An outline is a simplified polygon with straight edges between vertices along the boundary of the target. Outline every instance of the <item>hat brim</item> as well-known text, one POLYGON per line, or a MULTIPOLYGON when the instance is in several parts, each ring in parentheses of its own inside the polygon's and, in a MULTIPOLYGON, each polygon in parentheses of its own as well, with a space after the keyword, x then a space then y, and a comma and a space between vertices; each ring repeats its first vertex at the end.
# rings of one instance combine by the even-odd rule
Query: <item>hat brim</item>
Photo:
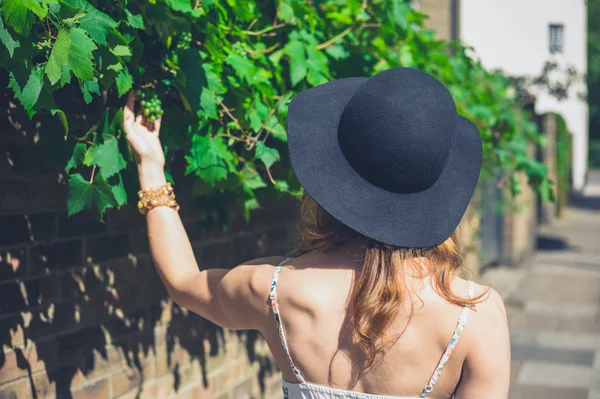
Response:
POLYGON ((479 177, 482 158, 481 136, 476 126, 466 118, 459 116, 458 130, 454 136, 447 163, 440 177, 429 189, 416 193, 404 194, 394 193, 380 188, 367 181, 352 168, 340 149, 337 134, 338 125, 345 106, 352 96, 368 79, 364 78, 346 78, 333 81, 314 87, 299 94, 290 102, 288 114, 288 145, 292 165, 299 181, 309 195, 330 214, 352 229, 372 239, 395 246, 416 248, 436 245, 445 241, 457 227, 471 199, 479 177))

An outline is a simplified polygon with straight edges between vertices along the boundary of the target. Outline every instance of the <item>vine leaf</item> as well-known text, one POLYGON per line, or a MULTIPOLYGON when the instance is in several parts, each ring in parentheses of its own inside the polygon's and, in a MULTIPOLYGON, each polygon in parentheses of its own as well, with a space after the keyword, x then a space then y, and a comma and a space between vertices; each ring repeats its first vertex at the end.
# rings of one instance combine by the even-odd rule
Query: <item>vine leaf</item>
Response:
POLYGON ((132 55, 131 51, 129 47, 124 45, 118 45, 111 49, 111 51, 112 53, 117 56, 130 56, 132 55))
POLYGON ((293 40, 286 45, 284 49, 285 53, 290 57, 290 78, 292 86, 296 86, 299 82, 305 78, 307 74, 307 69, 305 51, 304 45, 301 41, 297 40, 293 40))
POLYGON ((46 7, 42 6, 38 0, 3 0, 1 10, 5 20, 8 25, 12 26, 15 32, 24 35, 28 34, 34 19, 32 15, 28 13, 30 11, 37 15, 41 19, 45 18, 48 11, 46 7))
POLYGON ((96 175, 91 182, 86 181, 80 174, 74 174, 69 178, 68 201, 68 217, 85 210, 95 210, 102 221, 106 209, 118 206, 114 196, 110 185, 100 176, 96 175))
POLYGON ((90 4, 90 3, 84 0, 62 0, 74 7, 82 9, 87 13, 79 21, 80 28, 87 32, 94 41, 101 45, 107 45, 107 34, 119 24, 109 16, 101 12, 90 4))
POLYGON ((267 146, 259 140, 256 144, 255 156, 263 162, 267 168, 270 168, 274 163, 280 159, 280 155, 277 149, 271 148, 267 146))
POLYGON ((114 196, 116 202, 119 207, 124 205, 127 204, 127 193, 124 186, 122 178, 122 177, 119 173, 117 182, 112 188, 112 192, 114 196))
POLYGON ((63 74, 63 69, 68 65, 68 57, 71 50, 71 37, 67 30, 61 29, 58 33, 57 38, 52 49, 45 71, 51 84, 53 85, 60 80, 63 74))
POLYGON ((92 80, 94 77, 94 73, 92 59, 93 58, 92 51, 96 50, 97 48, 91 38, 87 36, 84 30, 79 28, 75 28, 70 30, 69 34, 71 39, 71 51, 68 55, 68 63, 69 67, 77 78, 84 80, 92 80))
POLYGON ((21 89, 17 80, 12 70, 9 75, 9 82, 8 87, 12 89, 16 97, 21 103, 31 118, 36 113, 32 110, 38 99, 42 90, 43 84, 43 73, 36 68, 33 68, 26 83, 22 89, 21 89))
POLYGON ((0 39, 7 49, 11 58, 14 54, 14 50, 20 46, 20 42, 12 38, 9 31, 4 27, 4 23, 2 18, 0 18, 0 39))
POLYGON ((88 80, 84 81, 81 85, 81 88, 84 100, 86 104, 89 104, 92 100, 93 99, 92 94, 100 94, 100 89, 97 81, 97 77, 92 80, 88 80))
POLYGON ((128 10, 126 10, 127 20, 127 24, 132 27, 136 29, 143 29, 145 28, 142 16, 140 15, 134 15, 128 10))
POLYGON ((85 154, 87 149, 86 144, 82 143, 77 143, 74 147, 73 152, 65 167, 65 171, 69 173, 72 169, 82 165, 85 154))
POLYGON ((229 150, 227 146, 221 138, 215 138, 213 139, 206 135, 194 135, 192 139, 192 146, 189 153, 186 157, 188 164, 186 171, 187 174, 194 173, 200 177, 213 188, 215 183, 225 179, 229 173, 235 171, 233 154, 229 150))
POLYGON ((117 138, 115 136, 105 135, 105 139, 104 143, 98 144, 94 144, 88 148, 83 159, 83 164, 87 166, 96 165, 100 167, 100 174, 106 179, 110 178, 125 168, 126 162, 119 150, 117 138))
POLYGON ((133 79, 131 75, 127 69, 123 69, 118 72, 116 78, 116 84, 119 97, 123 96, 125 94, 131 90, 133 83, 133 79))

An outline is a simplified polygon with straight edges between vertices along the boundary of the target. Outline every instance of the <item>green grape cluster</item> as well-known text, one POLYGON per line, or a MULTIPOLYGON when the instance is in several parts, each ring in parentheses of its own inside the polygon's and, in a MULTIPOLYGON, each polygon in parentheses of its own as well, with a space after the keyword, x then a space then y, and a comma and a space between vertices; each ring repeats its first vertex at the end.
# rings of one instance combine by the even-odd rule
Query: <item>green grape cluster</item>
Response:
POLYGON ((247 43, 243 42, 235 42, 232 47, 235 53, 240 54, 238 55, 246 56, 251 48, 250 47, 247 43))
POLYGON ((164 112, 162 108, 162 102, 155 93, 146 93, 142 90, 137 90, 136 95, 141 99, 140 103, 142 107, 142 111, 144 115, 148 121, 153 122, 162 116, 164 112))
POLYGON ((192 41, 192 34, 189 32, 183 32, 179 38, 177 45, 178 50, 179 49, 184 50, 189 48, 192 41))

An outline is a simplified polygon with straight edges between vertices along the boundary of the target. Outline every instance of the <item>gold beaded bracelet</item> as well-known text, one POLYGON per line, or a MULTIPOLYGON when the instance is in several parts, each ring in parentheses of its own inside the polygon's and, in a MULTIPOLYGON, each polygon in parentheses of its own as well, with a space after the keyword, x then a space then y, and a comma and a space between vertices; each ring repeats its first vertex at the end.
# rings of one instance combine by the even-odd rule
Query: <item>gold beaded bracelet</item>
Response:
POLYGON ((144 215, 145 215, 151 210, 159 206, 166 206, 178 212, 180 208, 175 199, 175 194, 171 182, 156 188, 147 188, 138 192, 139 199, 138 206, 139 211, 144 215))

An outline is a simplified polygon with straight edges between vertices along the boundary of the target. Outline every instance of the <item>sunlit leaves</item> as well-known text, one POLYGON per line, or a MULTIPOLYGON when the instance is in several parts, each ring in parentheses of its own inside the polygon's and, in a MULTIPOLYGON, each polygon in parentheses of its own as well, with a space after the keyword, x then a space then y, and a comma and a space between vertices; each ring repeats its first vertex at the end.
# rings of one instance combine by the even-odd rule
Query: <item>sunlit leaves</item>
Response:
MULTIPOLYGON (((537 127, 517 106, 516 99, 508 95, 508 83, 501 74, 489 72, 459 44, 449 44, 435 39, 432 32, 424 29, 423 16, 402 0, 381 1, 341 0, 311 3, 288 0, 280 0, 260 6, 250 0, 129 0, 125 2, 105 2, 82 0, 2 0, 0 27, 0 66, 6 73, 11 94, 30 116, 53 117, 53 129, 64 129, 52 145, 73 156, 60 156, 69 178, 69 214, 89 210, 101 216, 107 208, 124 205, 134 189, 126 163, 134 161, 121 131, 122 116, 117 112, 129 90, 141 88, 160 97, 165 111, 161 139, 166 148, 167 159, 173 159, 173 151, 184 152, 189 174, 197 177, 192 194, 211 199, 207 206, 228 210, 232 197, 248 216, 266 195, 301 195, 301 188, 293 176, 285 149, 287 105, 297 92, 340 77, 367 76, 392 67, 413 67, 429 72, 449 86, 459 112, 475 121, 482 135, 486 169, 511 174, 522 169, 543 198, 549 197, 550 183, 541 164, 527 155, 528 143, 540 137, 537 127)), ((51 141, 40 139, 41 146, 51 141)))
POLYGON ((88 37, 84 30, 77 28, 75 28, 70 30, 69 34, 71 39, 71 50, 68 56, 68 64, 70 69, 77 78, 84 80, 90 80, 94 78, 92 58, 92 51, 97 48, 93 41, 88 37))
POLYGON ((69 54, 71 50, 71 37, 67 30, 61 29, 58 33, 56 41, 54 43, 45 71, 49 79, 51 84, 54 84, 60 80, 63 73, 63 69, 67 66, 69 54))

